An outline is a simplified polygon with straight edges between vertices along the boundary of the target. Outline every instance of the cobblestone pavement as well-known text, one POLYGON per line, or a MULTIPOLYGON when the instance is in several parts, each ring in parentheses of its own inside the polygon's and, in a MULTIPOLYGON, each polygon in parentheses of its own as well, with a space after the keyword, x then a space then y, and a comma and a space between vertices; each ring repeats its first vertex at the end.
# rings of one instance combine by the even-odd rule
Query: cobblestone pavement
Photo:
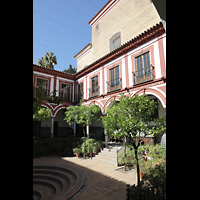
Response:
POLYGON ((98 161, 94 159, 87 159, 72 157, 65 157, 50 156, 46 157, 37 158, 33 159, 33 165, 41 164, 44 165, 52 165, 56 164, 69 166, 79 170, 85 175, 86 181, 86 186, 72 199, 77 200, 126 200, 126 184, 136 184, 136 174, 134 170, 124 172, 123 170, 116 170, 117 168, 116 166, 108 164, 98 161))

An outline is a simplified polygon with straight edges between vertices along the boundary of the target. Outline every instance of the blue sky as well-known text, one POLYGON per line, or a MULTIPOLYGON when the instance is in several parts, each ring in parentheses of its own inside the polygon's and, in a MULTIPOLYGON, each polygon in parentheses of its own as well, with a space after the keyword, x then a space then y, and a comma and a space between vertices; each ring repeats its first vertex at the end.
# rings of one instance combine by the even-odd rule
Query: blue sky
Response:
POLYGON ((91 27, 88 23, 94 16, 109 0, 33 0, 33 64, 36 64, 39 58, 43 57, 46 53, 52 51, 57 58, 57 65, 54 66, 54 69, 62 71, 68 68, 71 63, 73 67, 77 67, 76 59, 74 57, 81 49, 91 42, 91 27))

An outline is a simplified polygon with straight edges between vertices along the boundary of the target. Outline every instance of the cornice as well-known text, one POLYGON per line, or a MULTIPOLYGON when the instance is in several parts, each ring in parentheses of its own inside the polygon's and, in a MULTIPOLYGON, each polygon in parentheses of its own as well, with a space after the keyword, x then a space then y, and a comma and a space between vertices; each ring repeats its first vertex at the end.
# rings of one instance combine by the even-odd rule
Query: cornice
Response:
POLYGON ((39 72, 43 73, 57 76, 65 78, 72 80, 75 80, 75 75, 73 74, 68 74, 57 70, 51 69, 50 69, 43 67, 33 64, 33 70, 39 72))
POLYGON ((89 51, 92 47, 92 43, 90 43, 87 45, 73 57, 76 59, 80 59, 79 58, 86 53, 88 52, 86 51, 89 51))
POLYGON ((158 23, 160 24, 157 24, 146 31, 145 31, 127 42, 116 49, 97 60, 92 63, 85 68, 76 73, 75 75, 77 79, 82 77, 83 76, 84 76, 90 72, 95 70, 99 67, 100 67, 113 60, 125 54, 134 49, 163 34, 164 32, 165 34, 165 30, 162 24, 162 22, 158 23))
POLYGON ((121 0, 109 0, 101 9, 88 23, 92 26, 93 26, 107 13, 114 5, 120 1, 121 0))

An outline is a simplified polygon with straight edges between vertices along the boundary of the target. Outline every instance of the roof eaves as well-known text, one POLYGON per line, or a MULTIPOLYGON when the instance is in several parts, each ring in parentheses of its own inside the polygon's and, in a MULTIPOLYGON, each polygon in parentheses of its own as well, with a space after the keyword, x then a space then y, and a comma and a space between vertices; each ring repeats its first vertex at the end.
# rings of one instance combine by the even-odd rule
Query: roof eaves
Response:
POLYGON ((108 53, 102 57, 92 63, 85 68, 82 69, 75 74, 77 75, 84 71, 85 70, 89 70, 90 67, 101 61, 107 57, 111 56, 113 54, 121 49, 122 49, 126 46, 130 45, 133 42, 137 40, 142 36, 146 34, 151 31, 157 27, 161 26, 160 25, 164 26, 163 25, 161 21, 160 22, 156 24, 157 25, 151 27, 137 36, 128 41, 112 51, 108 53))
POLYGON ((34 64, 33 63, 34 66, 48 70, 57 72, 71 76, 74 76, 76 74, 72 74, 60 71, 59 70, 51 69, 41 66, 34 64))

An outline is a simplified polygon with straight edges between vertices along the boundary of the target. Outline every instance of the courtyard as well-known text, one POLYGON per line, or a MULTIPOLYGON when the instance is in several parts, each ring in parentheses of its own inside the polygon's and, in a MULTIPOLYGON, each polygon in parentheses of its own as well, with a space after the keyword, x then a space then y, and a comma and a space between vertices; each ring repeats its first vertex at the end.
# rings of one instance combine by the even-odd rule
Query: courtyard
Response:
POLYGON ((33 166, 41 165, 44 166, 60 166, 67 167, 78 170, 83 174, 84 178, 84 184, 82 188, 70 199, 79 200, 109 200, 126 200, 126 192, 127 184, 131 185, 136 184, 136 175, 135 170, 130 170, 125 172, 124 170, 116 169, 119 167, 101 162, 97 160, 88 158, 86 159, 74 157, 70 157, 48 156, 37 158, 33 158, 33 166))

